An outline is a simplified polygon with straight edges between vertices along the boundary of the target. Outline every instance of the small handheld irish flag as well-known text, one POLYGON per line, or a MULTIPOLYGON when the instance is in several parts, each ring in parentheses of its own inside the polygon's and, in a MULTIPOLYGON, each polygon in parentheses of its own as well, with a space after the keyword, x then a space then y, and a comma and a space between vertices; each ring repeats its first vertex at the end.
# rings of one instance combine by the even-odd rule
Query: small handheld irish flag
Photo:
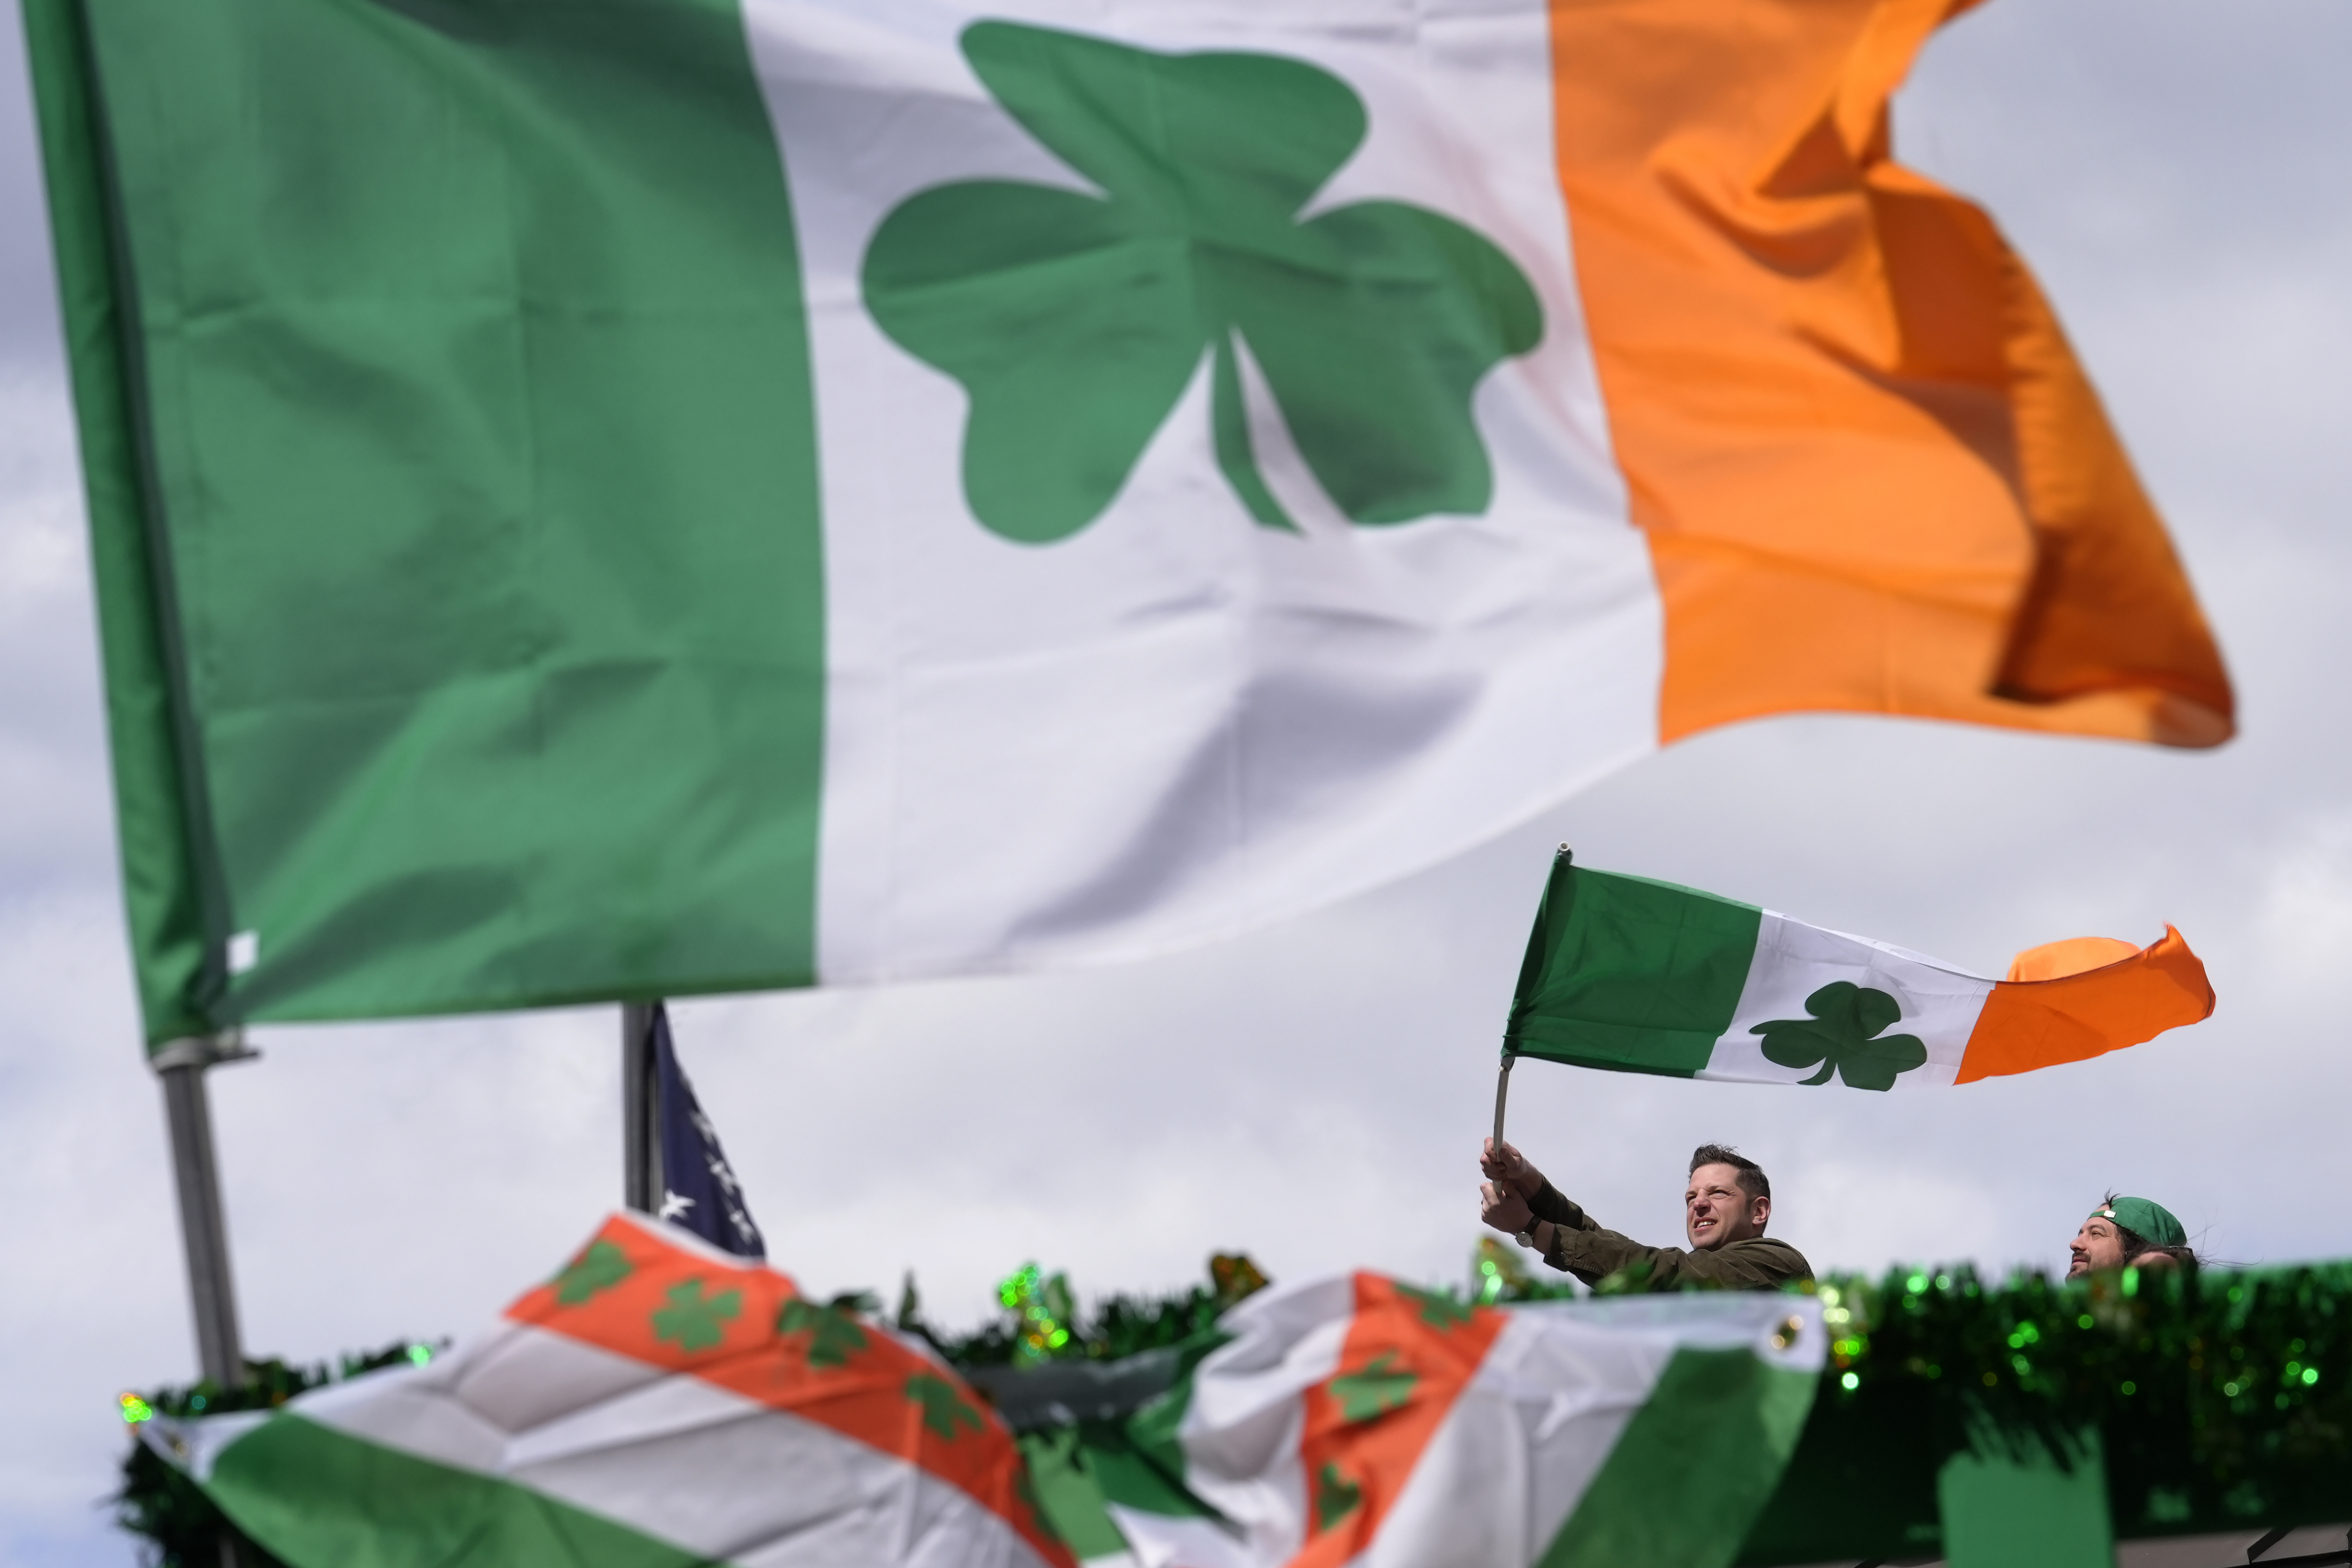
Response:
POLYGON ((1956 1084, 2089 1058, 2210 1016, 2216 1000, 2201 963, 2173 927, 2145 950, 2114 939, 2082 938, 2021 952, 2005 980, 1994 981, 1897 946, 1808 925, 1770 910, 1667 883, 1579 868, 1563 847, 1538 910, 1505 1033, 1507 1052, 1595 1068, 1702 1079, 1868 1089, 1956 1084))

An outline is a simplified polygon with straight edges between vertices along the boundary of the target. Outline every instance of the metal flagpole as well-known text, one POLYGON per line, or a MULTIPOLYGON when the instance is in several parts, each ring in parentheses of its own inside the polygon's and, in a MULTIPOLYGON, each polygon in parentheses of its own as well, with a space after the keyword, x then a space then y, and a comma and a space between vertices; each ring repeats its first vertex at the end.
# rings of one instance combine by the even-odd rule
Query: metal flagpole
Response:
POLYGON ((259 1054, 244 1045, 239 1030, 214 1036, 185 1037, 169 1042, 150 1058, 163 1092, 202 1378, 225 1390, 241 1386, 245 1373, 205 1073, 213 1065, 251 1059, 259 1054))
MULTIPOLYGON (((1496 1085, 1492 1149, 1498 1155, 1504 1142, 1506 1110, 1510 1073, 1517 1053, 1507 1040, 1503 1047, 1496 1085)), ((1573 859, 1570 845, 1564 842, 1559 845, 1555 861, 1573 859)))
POLYGON ((626 1207, 649 1214, 657 1212, 660 1192, 658 1119, 658 1088, 651 1034, 655 1003, 630 1003, 622 1005, 622 1060, 624 1132, 625 1202, 626 1207))

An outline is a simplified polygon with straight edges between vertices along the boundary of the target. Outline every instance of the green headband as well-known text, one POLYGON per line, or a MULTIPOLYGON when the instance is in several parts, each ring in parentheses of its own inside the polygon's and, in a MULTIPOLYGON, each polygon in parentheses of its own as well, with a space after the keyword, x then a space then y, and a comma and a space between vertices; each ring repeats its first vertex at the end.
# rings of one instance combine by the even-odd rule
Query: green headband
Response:
POLYGON ((2092 1217, 2104 1217, 2162 1247, 2177 1247, 2186 1245, 2186 1231, 2178 1218, 2163 1206, 2140 1197, 2120 1196, 2093 1210, 2092 1217))

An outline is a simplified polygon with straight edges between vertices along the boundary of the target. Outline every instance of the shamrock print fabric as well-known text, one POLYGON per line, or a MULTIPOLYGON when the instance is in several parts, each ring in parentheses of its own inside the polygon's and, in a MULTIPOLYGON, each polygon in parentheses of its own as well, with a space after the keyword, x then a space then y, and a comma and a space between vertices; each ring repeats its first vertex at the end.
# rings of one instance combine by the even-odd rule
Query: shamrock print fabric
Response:
POLYGON ((1646 1563, 1727 1562, 1769 1496, 1801 1430, 1826 1352, 1817 1301, 1733 1295, 1482 1307, 1361 1272, 1258 1290, 1171 1365, 1171 1346, 1102 1369, 1158 1388, 1139 1407, 1079 1419, 1052 1404, 1024 1406, 1017 1440, 1002 1413, 919 1340, 843 1306, 810 1300, 790 1277, 646 1215, 613 1215, 565 1267, 450 1352, 309 1391, 276 1411, 143 1423, 140 1435, 289 1568, 445 1568, 457 1560, 517 1568, 940 1568, 947 1563, 1006 1568, 1339 1568, 1345 1563, 1471 1562, 1500 1568, 1616 1563, 1634 1539, 1646 1563), (1719 1434, 1705 1465, 1690 1464, 1692 1432, 1719 1434))

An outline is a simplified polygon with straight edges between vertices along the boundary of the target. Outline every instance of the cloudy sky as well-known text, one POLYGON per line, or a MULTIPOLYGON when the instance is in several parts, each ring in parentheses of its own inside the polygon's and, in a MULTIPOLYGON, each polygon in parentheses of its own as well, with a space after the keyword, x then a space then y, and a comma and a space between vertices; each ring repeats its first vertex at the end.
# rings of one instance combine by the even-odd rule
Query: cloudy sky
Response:
MULTIPOLYGON (((1876 1268, 1895 1258, 2057 1266, 2080 1213, 2111 1184, 2166 1201, 2209 1251, 2246 1263, 2352 1254, 2352 1217, 2335 1172, 2352 1069, 2332 999, 2352 942, 2352 758, 2337 683, 2351 666, 2352 205, 2344 176, 2352 14, 2336 0, 1998 0, 1935 43, 1898 109, 1897 149, 1989 204, 2041 272, 2170 520, 2239 682, 2244 737, 2216 753, 2181 753, 1880 721, 1780 719, 1705 737, 1640 765, 1442 869, 1247 941, 1119 971, 688 1005, 680 1035, 781 1264, 817 1289, 895 1285, 909 1267, 942 1321, 976 1321, 992 1281, 1029 1258, 1068 1269, 1083 1293, 1179 1286, 1217 1248, 1246 1248, 1276 1278, 1363 1265, 1429 1280, 1461 1277, 1475 1232, 1473 1170, 1502 1010, 1552 843, 1571 840, 1585 862, 1685 881, 1997 973, 2018 948, 2091 931, 2147 941, 2174 921, 2206 958, 2222 1001, 2210 1023, 2100 1062, 1938 1094, 1855 1096, 1675 1082, 1532 1065, 1517 1074, 1513 1126, 1537 1161, 1612 1226, 1674 1240, 1683 1159, 1700 1139, 1734 1141, 1772 1171, 1780 1232, 1823 1268, 1876 1268)), ((9 1415, 0 1426, 0 1559, 21 1564, 131 1563, 100 1507, 123 1438, 111 1396, 194 1372, 158 1093, 142 1064, 119 912, 87 567, 20 47, 0 27, 0 1214, 7 1216, 0 1332, 9 1415)), ((620 1193, 615 1014, 595 1009, 509 1018, 264 1032, 262 1061, 215 1075, 215 1100, 247 1346, 296 1358, 467 1330, 561 1258, 620 1193)))

